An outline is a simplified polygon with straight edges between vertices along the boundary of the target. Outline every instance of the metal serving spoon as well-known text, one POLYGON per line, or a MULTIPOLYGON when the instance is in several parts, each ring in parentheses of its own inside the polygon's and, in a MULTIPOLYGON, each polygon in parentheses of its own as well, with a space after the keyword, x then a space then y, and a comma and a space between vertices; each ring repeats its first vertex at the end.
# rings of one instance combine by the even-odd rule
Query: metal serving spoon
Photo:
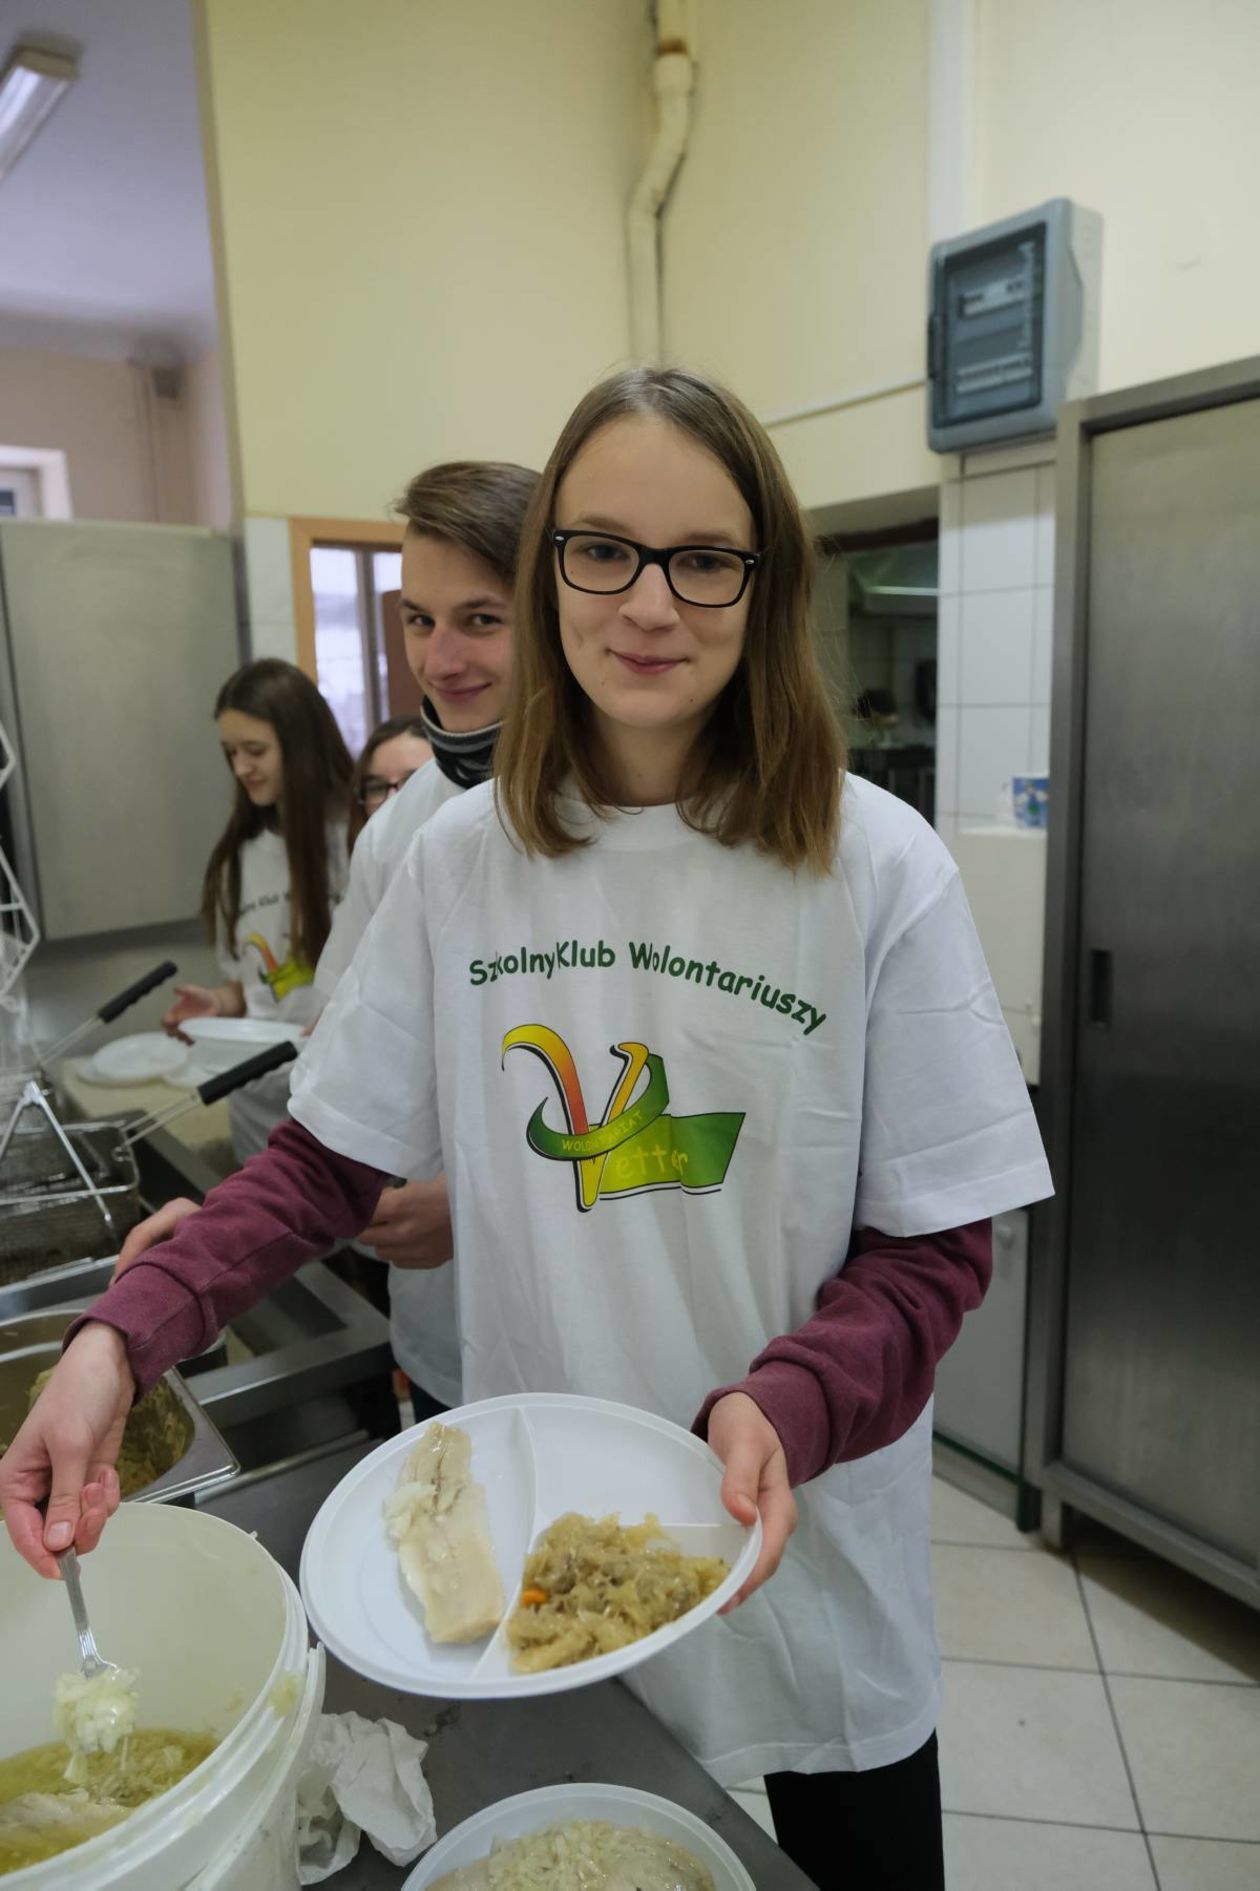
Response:
POLYGON ((55 1557, 70 1603, 79 1643, 81 1675, 86 1682, 97 1684, 91 1697, 64 1702, 59 1683, 57 1716, 59 1728, 70 1747, 84 1753, 103 1750, 108 1752, 135 1728, 135 1673, 100 1657, 84 1602, 77 1554, 73 1546, 55 1557))

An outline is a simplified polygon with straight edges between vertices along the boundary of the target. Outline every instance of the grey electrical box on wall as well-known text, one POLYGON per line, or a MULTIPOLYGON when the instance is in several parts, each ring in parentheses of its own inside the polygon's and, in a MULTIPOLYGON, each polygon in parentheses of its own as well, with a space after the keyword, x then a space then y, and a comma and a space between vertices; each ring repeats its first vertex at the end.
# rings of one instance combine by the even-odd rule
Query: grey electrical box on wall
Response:
POLYGON ((928 442, 932 450, 946 452, 1053 431, 1061 403, 1097 392, 1102 217, 1062 197, 1021 214, 933 246, 930 255, 928 350, 928 442))

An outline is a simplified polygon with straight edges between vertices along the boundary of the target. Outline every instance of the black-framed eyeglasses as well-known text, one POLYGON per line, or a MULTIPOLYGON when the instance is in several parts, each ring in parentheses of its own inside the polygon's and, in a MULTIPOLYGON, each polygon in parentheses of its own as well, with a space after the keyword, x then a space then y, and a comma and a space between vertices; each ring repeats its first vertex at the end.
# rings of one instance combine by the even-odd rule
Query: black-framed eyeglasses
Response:
POLYGON ((393 794, 402 790, 417 771, 411 770, 404 774, 399 780, 391 782, 383 778, 372 776, 365 777, 357 798, 361 806, 379 806, 393 794))
POLYGON ((553 528, 549 535, 556 548, 562 580, 573 589, 596 595, 615 595, 631 589, 646 566, 659 565, 674 596, 686 604, 708 608, 722 608, 739 602, 764 554, 697 544, 655 548, 613 534, 553 528))

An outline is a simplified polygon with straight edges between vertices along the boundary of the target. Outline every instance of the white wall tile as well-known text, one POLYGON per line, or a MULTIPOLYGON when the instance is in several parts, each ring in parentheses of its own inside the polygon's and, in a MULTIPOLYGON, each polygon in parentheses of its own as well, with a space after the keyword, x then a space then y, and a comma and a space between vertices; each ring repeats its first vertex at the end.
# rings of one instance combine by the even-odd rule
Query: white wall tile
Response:
POLYGON ((965 816, 985 820, 993 820, 1002 786, 1016 774, 1030 773, 1030 711, 1028 707, 963 707, 959 709, 956 811, 965 816))
POLYGON ((1054 463, 1056 451, 1054 436, 1010 446, 994 446, 970 449, 961 456, 963 477, 998 474, 1020 469, 1054 463))
POLYGON ((1054 578, 1055 542, 1055 507, 1056 467, 1052 464, 1038 469, 1037 475, 1036 500, 1035 582, 1039 585, 1053 584, 1054 578))
POLYGON ((952 853, 959 826, 957 814, 951 812, 943 811, 938 807, 935 811, 934 818, 935 831, 952 853))
POLYGON ((939 814, 955 815, 958 810, 958 784, 959 708, 952 706, 938 706, 936 730, 936 808, 939 814))
POLYGON ((246 637, 250 661, 265 658, 278 658, 294 664, 297 660, 296 632, 292 620, 270 621, 253 618, 248 626, 246 637))
POLYGON ((941 597, 957 594, 961 585, 961 555, 962 489, 959 483, 951 481, 941 487, 938 552, 938 591, 941 597))
POLYGON ((1032 670, 1035 593, 1030 589, 968 594, 961 601, 961 657, 958 700, 962 705, 1025 704, 1030 700, 1032 670))
POLYGON ((937 705, 957 705, 960 699, 959 692, 962 610, 962 599, 956 596, 941 596, 938 602, 937 633, 937 705))
POLYGON ((1049 705, 1035 705, 1030 712, 1029 759, 1028 772, 1032 774, 1048 774, 1050 765, 1050 727, 1051 711, 1049 705))
POLYGON ((1033 655, 1031 677, 1031 699, 1033 703, 1049 704, 1052 696, 1054 593, 1050 586, 1039 586, 1034 594, 1033 655))
POLYGON ((961 488, 963 536, 961 589, 965 592, 1031 587, 1035 582, 1037 472, 1036 468, 964 480, 961 488))
POLYGON ((245 519, 243 526, 246 590, 251 622, 273 625, 293 620, 292 575, 288 521, 284 518, 252 516, 245 519))

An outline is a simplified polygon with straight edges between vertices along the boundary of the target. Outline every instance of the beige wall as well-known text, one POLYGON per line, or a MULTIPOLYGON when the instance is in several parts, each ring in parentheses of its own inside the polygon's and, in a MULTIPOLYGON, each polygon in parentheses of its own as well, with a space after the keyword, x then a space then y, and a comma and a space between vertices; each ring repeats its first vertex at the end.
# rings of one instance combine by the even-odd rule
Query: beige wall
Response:
POLYGON ((0 349, 0 440, 9 445, 55 449, 66 453, 74 516, 90 519, 152 522, 156 517, 153 467, 147 431, 132 367, 125 361, 41 353, 27 350, 0 349))
MULTIPOLYGON (((668 209, 664 246, 666 344, 671 357, 718 372, 763 416, 915 375, 922 367, 927 234, 928 0, 793 0, 790 5, 766 6, 763 0, 699 0, 700 73, 691 146, 668 209)), ((921 397, 912 393, 774 430, 777 442, 806 504, 823 505, 935 482, 936 464, 922 445, 921 397)))
POLYGON ((622 209, 640 158, 651 41, 644 0, 460 0, 376 0, 357 8, 329 0, 201 0, 202 54, 219 213, 219 256, 245 514, 377 516, 419 465, 449 456, 498 456, 540 463, 576 396, 622 356, 628 344, 622 209))
MULTIPOLYGON (((670 352, 725 375, 762 415, 921 373, 926 302, 928 174, 964 151, 971 198, 962 227, 974 227, 1059 194, 1075 197, 1105 218, 1100 385, 1112 389, 1255 352, 1260 301, 1260 248, 1251 238, 1260 165, 1260 4, 1237 0, 972 0, 973 49, 958 97, 971 100, 966 129, 951 151, 929 151, 930 0, 801 0, 771 8, 752 0, 699 0, 701 69, 691 147, 666 217, 665 319, 670 352)), ((925 448, 921 389, 773 429, 803 499, 819 508, 921 488, 938 479, 938 462, 925 448)))
POLYGON ((1055 195, 1071 196, 1103 214, 1104 236, 1100 382, 1105 391, 1253 354, 1260 345, 1260 248, 1254 240, 1260 161, 1260 5, 1251 0, 1057 0, 977 0, 976 222, 988 222, 1055 195))
POLYGON ((148 368, 126 360, 0 348, 0 440, 6 445, 65 452, 73 513, 76 518, 126 522, 227 525, 231 516, 219 517, 220 497, 214 482, 214 441, 207 455, 201 451, 202 400, 194 407, 188 375, 177 398, 158 397, 148 368))

